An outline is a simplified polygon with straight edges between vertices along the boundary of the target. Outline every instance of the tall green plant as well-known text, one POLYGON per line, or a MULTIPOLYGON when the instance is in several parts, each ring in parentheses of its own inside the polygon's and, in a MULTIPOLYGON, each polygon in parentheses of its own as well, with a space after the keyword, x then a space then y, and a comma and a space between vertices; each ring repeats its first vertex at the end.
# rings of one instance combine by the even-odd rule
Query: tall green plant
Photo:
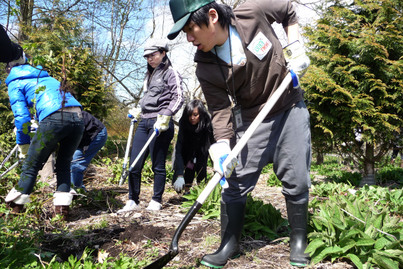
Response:
POLYGON ((36 27, 32 29, 23 45, 25 51, 31 58, 30 62, 36 65, 42 65, 49 72, 51 76, 59 80, 68 89, 72 92, 85 109, 90 112, 99 119, 104 119, 107 115, 108 111, 113 105, 110 95, 112 94, 111 89, 107 88, 103 80, 102 70, 98 65, 94 55, 92 55, 89 45, 89 40, 82 26, 82 22, 79 16, 75 18, 68 18, 61 14, 53 18, 47 17, 41 17, 38 21, 36 27))
MULTIPOLYGON (((222 187, 218 184, 213 190, 206 200, 203 204, 199 211, 203 215, 203 219, 207 219, 218 218, 220 215, 220 209, 221 191, 222 187)), ((182 203, 182 207, 187 209, 191 207, 204 189, 206 184, 202 182, 202 184, 192 187, 189 194, 183 196, 187 200, 182 203)))
POLYGON ((243 229, 243 236, 249 236, 255 239, 268 238, 266 239, 272 240, 280 237, 286 234, 287 232, 288 221, 281 216, 281 212, 277 209, 271 204, 265 204, 260 200, 253 199, 251 195, 248 195, 247 201, 246 205, 245 222, 243 229))
POLYGON ((337 259, 348 259, 359 269, 378 267, 385 268, 398 269, 403 262, 403 252, 402 248, 403 240, 403 224, 398 217, 389 216, 387 206, 380 210, 371 206, 365 198, 350 195, 352 196, 333 196, 321 203, 311 203, 314 207, 314 213, 310 219, 310 223, 314 231, 309 234, 310 242, 306 250, 311 256, 313 265, 325 259, 329 259, 333 262, 337 259))
POLYGON ((311 67, 302 81, 304 88, 307 92, 312 125, 318 130, 322 130, 322 135, 329 136, 334 142, 334 146, 343 153, 350 156, 363 170, 365 175, 375 174, 375 163, 380 161, 390 148, 393 137, 393 132, 399 132, 403 122, 403 40, 400 36, 403 31, 402 1, 397 0, 385 0, 339 1, 324 1, 321 17, 315 23, 306 28, 306 36, 309 40, 308 45, 310 51, 311 67))

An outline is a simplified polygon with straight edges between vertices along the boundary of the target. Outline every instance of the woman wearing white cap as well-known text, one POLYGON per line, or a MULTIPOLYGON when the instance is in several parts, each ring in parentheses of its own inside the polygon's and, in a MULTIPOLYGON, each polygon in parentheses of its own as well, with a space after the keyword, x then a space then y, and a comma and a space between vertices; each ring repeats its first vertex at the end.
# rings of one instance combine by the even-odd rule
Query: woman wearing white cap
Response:
POLYGON ((182 84, 182 80, 178 72, 173 69, 170 61, 167 56, 168 48, 166 42, 159 40, 153 40, 144 47, 144 57, 147 61, 147 71, 144 83, 144 95, 140 101, 141 111, 141 119, 138 125, 133 139, 130 166, 154 131, 159 135, 151 142, 146 151, 129 173, 129 199, 126 204, 118 213, 138 209, 140 201, 139 199, 141 183, 141 174, 146 158, 150 153, 152 164, 152 169, 154 173, 154 192, 151 200, 147 208, 149 210, 160 210, 166 179, 166 173, 165 164, 169 146, 174 134, 174 125, 171 118, 181 107, 183 103, 182 84))

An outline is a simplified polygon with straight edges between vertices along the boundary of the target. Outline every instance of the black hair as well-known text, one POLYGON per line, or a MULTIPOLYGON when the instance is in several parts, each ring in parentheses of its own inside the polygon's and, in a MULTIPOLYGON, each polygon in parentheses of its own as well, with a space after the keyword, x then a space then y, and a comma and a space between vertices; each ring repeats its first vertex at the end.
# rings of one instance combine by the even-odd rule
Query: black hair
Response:
POLYGON ((215 2, 211 2, 213 3, 208 4, 193 12, 188 21, 186 25, 190 23, 190 21, 192 21, 200 27, 204 25, 208 26, 209 21, 209 17, 208 13, 211 8, 215 9, 217 12, 218 16, 218 20, 220 24, 223 28, 227 28, 228 27, 230 23, 232 18, 234 18, 234 15, 231 7, 227 5, 219 4, 215 2))
POLYGON ((206 108, 201 100, 195 99, 188 103, 185 108, 179 123, 180 128, 185 128, 185 130, 194 130, 194 132, 198 133, 204 130, 208 130, 210 128, 211 124, 211 119, 209 114, 206 108), (189 121, 189 117, 193 114, 193 110, 196 108, 198 109, 199 117, 199 121, 197 125, 196 126, 192 126, 192 125, 189 121))

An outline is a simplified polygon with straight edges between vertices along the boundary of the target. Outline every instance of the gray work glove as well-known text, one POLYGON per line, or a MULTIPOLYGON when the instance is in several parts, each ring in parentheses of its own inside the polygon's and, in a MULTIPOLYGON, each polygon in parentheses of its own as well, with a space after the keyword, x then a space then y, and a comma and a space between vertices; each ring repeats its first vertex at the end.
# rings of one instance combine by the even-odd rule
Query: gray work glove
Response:
POLYGON ((174 183, 174 187, 175 191, 179 193, 180 192, 183 190, 185 184, 184 177, 182 176, 178 176, 178 177, 174 183))

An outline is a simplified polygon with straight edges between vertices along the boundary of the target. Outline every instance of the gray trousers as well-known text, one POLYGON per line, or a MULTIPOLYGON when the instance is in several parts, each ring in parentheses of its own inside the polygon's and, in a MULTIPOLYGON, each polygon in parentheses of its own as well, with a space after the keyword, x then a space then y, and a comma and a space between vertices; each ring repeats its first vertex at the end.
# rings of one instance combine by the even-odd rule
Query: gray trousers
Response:
MULTIPOLYGON (((303 101, 301 101, 292 108, 269 119, 264 121, 259 126, 245 146, 238 157, 238 164, 228 181, 229 187, 222 190, 222 199, 224 203, 242 202, 246 202, 247 194, 253 190, 257 182, 263 168, 269 163, 273 163, 274 172, 281 181, 283 186, 282 192, 286 199, 290 200, 294 203, 300 204, 308 202, 309 190, 311 184, 310 179, 311 143, 310 130, 309 113, 303 101)), ((251 123, 244 123, 244 126, 236 130, 236 134, 234 138, 231 142, 232 148, 242 136, 251 123)))

